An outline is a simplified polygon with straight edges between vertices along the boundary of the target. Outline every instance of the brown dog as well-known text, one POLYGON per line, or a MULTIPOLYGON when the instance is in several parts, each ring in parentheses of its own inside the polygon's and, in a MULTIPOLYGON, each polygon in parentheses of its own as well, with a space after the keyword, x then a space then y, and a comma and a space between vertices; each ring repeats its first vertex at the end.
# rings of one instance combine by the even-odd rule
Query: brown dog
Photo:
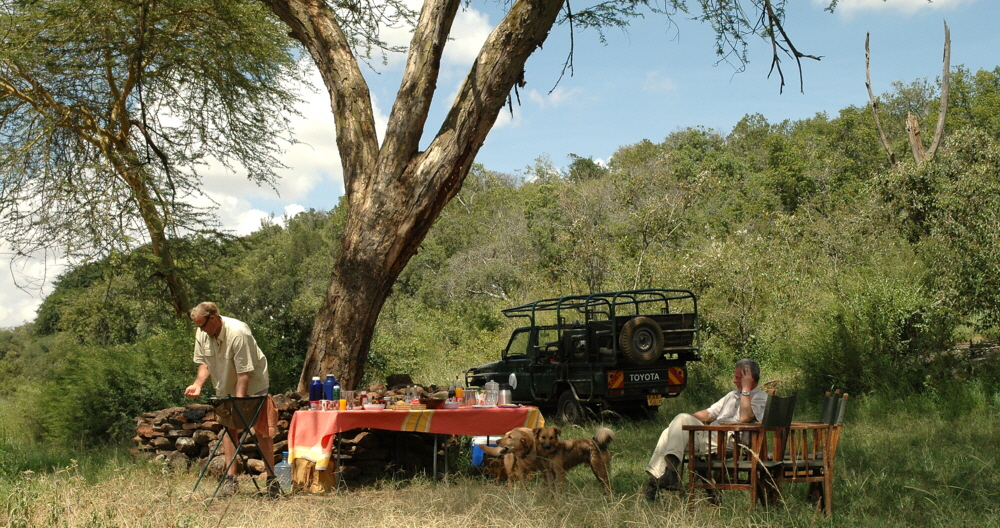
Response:
POLYGON ((536 471, 543 469, 544 459, 539 456, 536 438, 536 432, 540 430, 521 427, 510 431, 498 440, 496 447, 480 446, 485 453, 495 456, 502 456, 505 470, 509 484, 515 481, 527 481, 532 479, 536 471))
POLYGON ((608 446, 615 438, 615 434, 611 429, 604 427, 597 427, 593 439, 586 439, 560 440, 561 429, 557 427, 551 427, 536 429, 536 440, 538 444, 538 454, 547 461, 543 468, 546 472, 546 476, 550 484, 555 480, 560 490, 564 486, 566 472, 579 464, 587 464, 606 491, 611 492, 609 477, 610 469, 610 453, 608 446))

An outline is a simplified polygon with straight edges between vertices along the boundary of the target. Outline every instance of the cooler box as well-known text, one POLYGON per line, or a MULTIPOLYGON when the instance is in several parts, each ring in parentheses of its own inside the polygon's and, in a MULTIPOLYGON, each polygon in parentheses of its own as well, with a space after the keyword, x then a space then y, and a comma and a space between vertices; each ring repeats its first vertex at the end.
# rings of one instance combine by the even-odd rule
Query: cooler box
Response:
POLYGON ((496 447, 496 440, 500 438, 500 436, 475 436, 471 438, 472 448, 472 452, 471 456, 473 465, 478 467, 482 467, 484 463, 485 453, 480 447, 482 445, 487 445, 492 447, 496 447))

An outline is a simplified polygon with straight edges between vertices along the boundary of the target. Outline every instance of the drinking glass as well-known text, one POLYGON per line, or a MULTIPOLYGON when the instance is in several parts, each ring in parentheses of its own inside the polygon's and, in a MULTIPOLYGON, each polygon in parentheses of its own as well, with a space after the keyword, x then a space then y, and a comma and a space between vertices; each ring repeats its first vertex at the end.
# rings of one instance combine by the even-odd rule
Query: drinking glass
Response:
POLYGON ((345 390, 347 391, 342 391, 343 396, 347 403, 347 410, 354 410, 354 399, 355 391, 349 390, 345 390))

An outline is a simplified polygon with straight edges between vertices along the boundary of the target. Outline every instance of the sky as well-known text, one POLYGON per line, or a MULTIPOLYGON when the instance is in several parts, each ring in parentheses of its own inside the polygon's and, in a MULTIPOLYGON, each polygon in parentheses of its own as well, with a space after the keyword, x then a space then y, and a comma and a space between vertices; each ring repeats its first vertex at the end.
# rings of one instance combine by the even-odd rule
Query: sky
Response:
MULTIPOLYGON (((573 34, 573 71, 559 78, 570 49, 569 27, 555 26, 543 46, 526 62, 524 86, 512 112, 502 111, 476 159, 489 170, 521 175, 543 155, 557 167, 567 167, 570 154, 607 162, 618 148, 647 139, 658 143, 677 129, 700 126, 726 133, 746 114, 760 113, 771 122, 809 118, 824 111, 833 118, 843 107, 867 105, 864 46, 866 32, 871 34, 871 77, 875 94, 890 92, 894 81, 934 80, 941 75, 945 19, 952 35, 951 64, 975 71, 1000 66, 1000 0, 841 0, 833 14, 824 10, 829 0, 790 0, 784 27, 798 50, 821 57, 820 62, 802 59, 803 91, 799 89, 798 69, 791 57, 781 56, 786 85, 780 94, 777 72, 768 77, 771 55, 769 43, 753 41, 744 71, 716 57, 712 28, 682 14, 669 18, 653 14, 632 22, 626 31, 608 30, 604 45, 593 30, 573 34)), ((203 191, 218 204, 218 215, 224 226, 240 236, 256 230, 266 218, 280 219, 308 209, 329 210, 336 205, 344 189, 329 98, 314 68, 310 70, 315 90, 302 89, 301 116, 292 120, 298 144, 288 147, 282 159, 289 168, 281 171, 277 191, 248 182, 244 175, 213 167, 204 172, 203 191)), ((434 105, 421 144, 429 144, 482 44, 503 15, 503 1, 473 0, 458 15, 445 51, 434 105)), ((39 260, 0 269, 0 328, 16 327, 31 320, 61 269, 57 258, 46 265, 39 260)), ((372 94, 377 128, 381 134, 400 82, 405 57, 400 55, 362 67, 372 94)), ((389 28, 383 35, 392 44, 408 45, 408 30, 389 28)))

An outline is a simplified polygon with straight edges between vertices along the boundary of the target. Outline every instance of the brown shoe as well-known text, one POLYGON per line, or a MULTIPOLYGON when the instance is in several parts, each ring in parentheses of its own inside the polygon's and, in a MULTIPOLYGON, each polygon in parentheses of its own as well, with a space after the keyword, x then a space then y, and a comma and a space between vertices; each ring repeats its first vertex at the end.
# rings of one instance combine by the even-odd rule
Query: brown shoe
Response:
POLYGON ((657 493, 659 488, 657 479, 651 476, 648 481, 643 491, 643 494, 646 499, 650 501, 655 501, 657 493))
POLYGON ((681 482, 677 471, 672 467, 668 466, 662 476, 658 479, 657 484, 660 489, 671 491, 677 491, 681 489, 681 482))
POLYGON ((230 475, 226 475, 223 479, 221 485, 215 495, 217 498, 228 497, 237 493, 239 486, 234 476, 230 475))

